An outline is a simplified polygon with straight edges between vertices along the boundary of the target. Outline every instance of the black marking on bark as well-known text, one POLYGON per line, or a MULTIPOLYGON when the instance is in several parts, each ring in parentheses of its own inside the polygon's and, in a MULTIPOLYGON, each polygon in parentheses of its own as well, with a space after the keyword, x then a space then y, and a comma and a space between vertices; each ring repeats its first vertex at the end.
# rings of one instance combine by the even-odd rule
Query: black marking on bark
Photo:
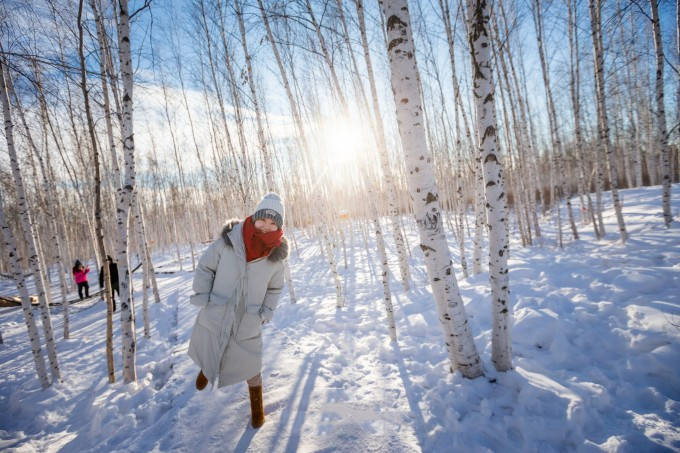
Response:
POLYGON ((435 251, 435 249, 424 244, 420 244, 420 247, 423 252, 430 251, 435 251))
POLYGON ((433 281, 437 282, 441 280, 441 279, 436 277, 432 279, 434 280, 433 281))
POLYGON ((491 187, 495 185, 496 183, 493 181, 489 181, 488 183, 487 181, 486 187, 491 187))
MULTIPOLYGON (((495 127, 490 125, 485 130, 482 138, 482 142, 488 137, 496 136, 495 135, 495 127)), ((495 160, 495 155, 494 158, 495 160)))
POLYGON ((425 200, 427 204, 428 203, 429 203, 437 201, 438 197, 438 196, 430 192, 429 191, 425 200))
POLYGON ((398 26, 405 28, 407 27, 407 24, 401 20, 398 16, 394 15, 393 15, 388 18, 387 23, 387 30, 389 31, 398 26))
MULTIPOLYGON (((497 159, 495 154, 491 153, 485 157, 484 163, 490 162, 492 161, 497 162, 497 159)), ((492 127, 491 125, 490 127, 492 127)))
POLYGON ((401 44, 405 41, 403 38, 396 38, 389 42, 388 47, 388 52, 392 50, 395 47, 401 44))
POLYGON ((409 102, 408 98, 402 98, 400 101, 401 104, 407 104, 409 102))

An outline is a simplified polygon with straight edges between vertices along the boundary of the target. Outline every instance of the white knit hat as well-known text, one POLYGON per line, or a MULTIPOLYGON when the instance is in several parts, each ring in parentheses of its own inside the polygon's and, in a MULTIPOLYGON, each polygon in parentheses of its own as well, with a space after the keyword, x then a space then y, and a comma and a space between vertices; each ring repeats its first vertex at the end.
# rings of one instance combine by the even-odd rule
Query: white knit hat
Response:
POLYGON ((285 212, 282 200, 280 196, 273 192, 271 192, 266 194, 258 204, 252 217, 253 221, 265 218, 271 218, 276 223, 279 228, 282 228, 285 212))

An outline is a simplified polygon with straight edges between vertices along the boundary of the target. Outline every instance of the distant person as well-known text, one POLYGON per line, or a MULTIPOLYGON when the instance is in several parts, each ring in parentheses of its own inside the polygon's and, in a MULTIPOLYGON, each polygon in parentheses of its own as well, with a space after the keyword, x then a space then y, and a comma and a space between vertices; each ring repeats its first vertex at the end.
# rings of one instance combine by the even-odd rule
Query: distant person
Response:
MULTIPOLYGON (((113 310, 115 313, 116 309, 115 294, 117 293, 119 296, 119 285, 118 266, 108 254, 107 256, 107 260, 109 268, 111 287, 111 295, 113 306, 113 310)), ((99 285, 101 289, 105 289, 104 278, 104 268, 102 265, 99 272, 99 285)))
POLYGON ((284 261, 288 255, 288 244, 282 229, 284 214, 284 207, 280 197, 274 193, 268 193, 258 204, 252 216, 242 220, 230 220, 224 227, 219 238, 213 242, 203 254, 196 269, 193 284, 194 293, 190 299, 191 303, 201 307, 192 331, 188 354, 200 368, 196 381, 196 389, 203 390, 209 382, 217 383, 218 388, 247 380, 251 403, 252 427, 259 428, 264 422, 261 369, 262 361, 262 344, 261 326, 272 319, 284 282, 284 261))
POLYGON ((78 292, 80 300, 84 300, 83 293, 83 288, 85 292, 85 298, 89 298, 89 285, 87 275, 90 271, 89 267, 84 267, 82 263, 77 259, 72 270, 73 275, 78 288, 78 292))

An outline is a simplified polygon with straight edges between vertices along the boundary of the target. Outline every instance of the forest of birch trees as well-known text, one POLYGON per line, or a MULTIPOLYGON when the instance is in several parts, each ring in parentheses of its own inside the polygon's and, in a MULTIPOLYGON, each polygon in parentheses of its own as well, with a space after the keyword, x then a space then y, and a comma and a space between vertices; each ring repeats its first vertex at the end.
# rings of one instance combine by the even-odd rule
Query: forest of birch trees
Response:
MULTIPOLYGON (((109 255, 119 264, 120 311, 113 313, 107 265, 103 297, 108 300, 106 361, 109 380, 136 381, 136 334, 150 336, 148 304, 159 301, 153 259, 156 254, 175 255, 179 271, 193 271, 204 245, 216 237, 225 219, 247 216, 263 193, 276 190, 286 200, 286 232, 295 253, 300 234, 319 242, 338 308, 355 303, 344 295, 339 267, 347 267, 346 242, 375 240, 380 263, 386 323, 393 341, 398 341, 391 292, 411 289, 410 259, 416 252, 423 255, 440 324, 452 369, 471 379, 483 373, 456 280, 488 271, 492 300, 481 300, 493 313, 492 362, 500 372, 512 368, 508 266, 510 246, 565 248, 587 230, 603 242, 626 241, 635 234, 627 230, 622 189, 658 185, 658 215, 669 229, 674 222, 670 206, 671 184, 679 180, 680 94, 680 0, 187 0, 167 2, 158 0, 9 0, 0 4, 0 94, 4 121, 0 167, 1 274, 16 281, 39 380, 44 388, 61 376, 56 340, 78 334, 69 329, 68 299, 75 289, 70 269, 77 258, 99 269, 109 255), (131 274, 139 263, 143 279, 142 300, 134 300, 131 274), (51 304, 62 305, 63 331, 52 330, 51 304), (601 212, 615 209, 618 231, 606 231, 601 212), (123 370, 113 370, 113 341, 121 341, 123 370), (113 323, 121 323, 121 339, 113 338, 113 323), (135 319, 135 303, 142 304, 143 320, 135 319), (446 235, 454 239, 456 259, 447 246, 446 235), (38 302, 39 323, 31 307, 31 296, 38 302), (555 235, 543 234, 545 224, 555 225, 555 235), (406 233, 415 232, 419 242, 410 244, 406 233), (389 275, 401 284, 390 287, 389 275)), ((286 266, 286 278, 291 304, 301 297, 286 266)))

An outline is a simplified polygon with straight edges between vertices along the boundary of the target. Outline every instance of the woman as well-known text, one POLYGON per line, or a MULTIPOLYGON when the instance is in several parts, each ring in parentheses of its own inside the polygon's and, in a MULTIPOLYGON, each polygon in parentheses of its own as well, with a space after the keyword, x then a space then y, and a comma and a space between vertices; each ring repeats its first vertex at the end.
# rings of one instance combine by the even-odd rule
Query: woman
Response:
POLYGON ((84 267, 80 261, 77 259, 72 270, 73 275, 78 288, 79 299, 83 301, 83 288, 85 291, 85 298, 89 298, 89 286, 87 274, 90 270, 89 267, 84 267))
POLYGON ((268 193, 258 204, 253 215, 242 221, 233 220, 226 223, 219 238, 211 244, 201 257, 195 273, 191 303, 201 307, 193 328, 188 354, 201 369, 196 380, 196 388, 201 391, 210 382, 221 387, 247 380, 251 402, 252 426, 258 429, 264 422, 261 370, 262 358, 262 346, 261 325, 271 320, 283 285, 283 261, 288 255, 288 245, 282 230, 284 209, 281 198, 276 193, 268 193))

